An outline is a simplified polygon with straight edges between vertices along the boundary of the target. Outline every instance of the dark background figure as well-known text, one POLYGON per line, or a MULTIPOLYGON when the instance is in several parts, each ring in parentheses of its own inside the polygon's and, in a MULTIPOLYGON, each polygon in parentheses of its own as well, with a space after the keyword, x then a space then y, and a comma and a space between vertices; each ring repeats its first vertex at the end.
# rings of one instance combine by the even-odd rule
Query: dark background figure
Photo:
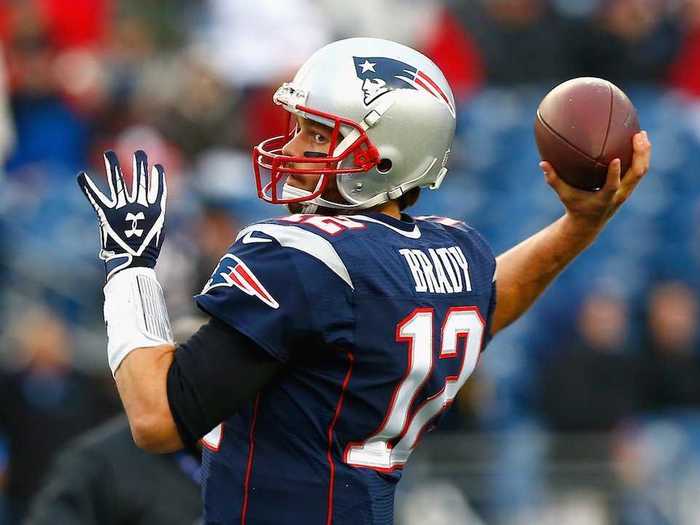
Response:
POLYGON ((578 70, 578 76, 594 76, 604 78, 623 86, 639 82, 663 81, 667 74, 668 68, 680 48, 681 36, 678 20, 667 16, 668 6, 664 0, 602 0, 593 16, 587 20, 582 20, 571 26, 571 38, 568 42, 572 50, 572 59, 578 70))
POLYGON ((646 396, 647 410, 655 412, 676 409, 700 408, 700 357, 697 350, 697 326, 699 307, 697 296, 686 284, 679 282, 658 283, 652 290, 648 299, 647 328, 646 368, 647 388, 646 396))
POLYGON ((511 86, 515 84, 552 83, 574 76, 569 60, 566 42, 567 27, 564 20, 556 14, 545 0, 503 0, 495 1, 473 0, 468 2, 454 2, 454 14, 471 36, 481 56, 486 82, 493 86, 511 86))
POLYGON ((543 365, 539 393, 539 405, 545 425, 554 431, 583 433, 610 431, 626 418, 634 415, 642 408, 640 399, 642 390, 640 358, 628 348, 628 307, 622 298, 594 292, 585 299, 579 311, 576 329, 557 351, 551 353, 551 361, 543 365))
MULTIPOLYGON (((134 443, 126 417, 121 414, 78 437, 60 451, 40 490, 32 502, 25 525, 188 525, 200 523, 202 508, 200 485, 201 453, 199 449, 187 449, 168 455, 152 455, 138 448, 134 443)), ((183 340, 200 327, 205 319, 200 316, 188 316, 173 321, 173 333, 177 341, 183 340)))
MULTIPOLYGON (((546 465, 589 465, 606 462, 611 452, 611 443, 608 436, 640 413, 643 408, 642 398, 643 390, 642 361, 639 354, 630 343, 630 317, 627 302, 621 297, 603 292, 591 292, 584 300, 578 312, 575 328, 561 346, 551 353, 551 361, 542 365, 537 400, 540 417, 550 435, 543 457, 546 465)), ((547 473, 548 483, 578 501, 588 489, 586 477, 563 473, 552 467, 547 473)), ((597 473, 597 483, 614 483, 614 477, 605 469, 597 473)))
POLYGON ((43 487, 32 504, 25 525, 195 525, 201 516, 201 499, 199 485, 200 451, 181 451, 174 454, 158 455, 148 454, 134 445, 126 416, 120 416, 91 431, 72 443, 61 452, 43 487))
POLYGON ((25 314, 17 325, 17 367, 0 371, 0 433, 7 439, 9 456, 6 492, 10 503, 11 523, 20 523, 30 500, 37 490, 58 449, 69 440, 114 413, 114 406, 91 377, 74 368, 71 361, 71 341, 63 321, 47 310, 36 309, 25 314))

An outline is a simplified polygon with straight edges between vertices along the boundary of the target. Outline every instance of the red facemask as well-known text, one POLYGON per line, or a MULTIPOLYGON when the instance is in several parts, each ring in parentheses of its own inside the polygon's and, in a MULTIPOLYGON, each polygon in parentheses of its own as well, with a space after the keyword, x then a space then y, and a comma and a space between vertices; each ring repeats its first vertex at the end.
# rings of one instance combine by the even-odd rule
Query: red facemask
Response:
POLYGON ((316 116, 333 123, 333 127, 327 155, 321 157, 311 156, 290 156, 282 153, 284 147, 294 136, 298 129, 290 112, 286 134, 265 140, 253 148, 253 166, 259 198, 274 204, 288 204, 309 201, 321 196, 325 190, 331 177, 339 174, 367 172, 379 163, 379 152, 362 127, 357 123, 348 119, 302 106, 296 106, 296 109, 305 114, 316 116), (320 176, 315 189, 307 195, 296 197, 283 197, 283 188, 290 174, 297 176, 320 176), (337 156, 330 156, 343 139, 340 133, 341 126, 350 127, 359 134, 355 140, 337 156), (305 168, 296 168, 294 164, 314 164, 305 168), (341 160, 352 159, 346 166, 340 167, 341 160))

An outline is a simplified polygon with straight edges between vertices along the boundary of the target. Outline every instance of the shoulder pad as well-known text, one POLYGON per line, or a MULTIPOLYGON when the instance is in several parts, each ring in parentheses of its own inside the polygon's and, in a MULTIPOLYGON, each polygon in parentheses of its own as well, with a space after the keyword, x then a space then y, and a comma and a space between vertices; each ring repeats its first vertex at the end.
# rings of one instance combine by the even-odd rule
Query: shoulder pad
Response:
POLYGON ((303 228, 296 224, 278 219, 253 224, 240 231, 233 247, 248 247, 255 244, 268 245, 274 241, 282 248, 291 248, 310 255, 324 264, 352 288, 354 288, 349 272, 338 253, 331 242, 322 236, 307 228, 303 228))

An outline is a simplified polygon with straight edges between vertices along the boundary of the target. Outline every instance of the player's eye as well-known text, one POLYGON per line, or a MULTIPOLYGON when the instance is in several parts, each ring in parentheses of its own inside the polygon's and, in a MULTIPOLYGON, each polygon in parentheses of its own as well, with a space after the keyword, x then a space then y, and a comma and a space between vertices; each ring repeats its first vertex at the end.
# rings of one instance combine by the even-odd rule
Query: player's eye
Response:
POLYGON ((319 144, 323 144, 327 142, 327 139, 323 134, 319 133, 313 133, 313 139, 315 143, 319 144))

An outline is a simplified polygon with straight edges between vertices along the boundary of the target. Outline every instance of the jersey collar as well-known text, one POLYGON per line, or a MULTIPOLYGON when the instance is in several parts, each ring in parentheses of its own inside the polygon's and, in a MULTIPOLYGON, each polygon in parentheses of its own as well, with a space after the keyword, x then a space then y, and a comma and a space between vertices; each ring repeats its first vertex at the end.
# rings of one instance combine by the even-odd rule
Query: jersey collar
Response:
POLYGON ((352 215, 352 219, 356 219, 381 224, 407 237, 415 239, 420 238, 421 233, 416 222, 408 215, 402 213, 401 220, 380 212, 370 212, 363 215, 352 215))

